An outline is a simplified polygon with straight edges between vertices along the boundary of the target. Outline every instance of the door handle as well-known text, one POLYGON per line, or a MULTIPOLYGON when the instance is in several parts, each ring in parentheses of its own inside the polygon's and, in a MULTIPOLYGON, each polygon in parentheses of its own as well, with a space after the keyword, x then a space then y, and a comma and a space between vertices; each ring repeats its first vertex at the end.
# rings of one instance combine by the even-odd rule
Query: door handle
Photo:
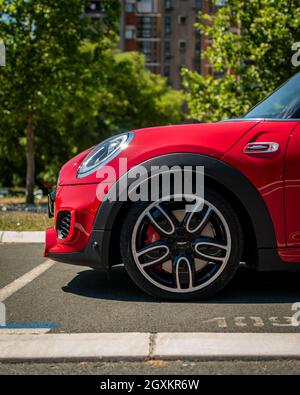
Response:
POLYGON ((279 144, 275 142, 251 142, 253 143, 249 143, 244 147, 243 152, 247 154, 269 153, 273 153, 279 150, 279 144))

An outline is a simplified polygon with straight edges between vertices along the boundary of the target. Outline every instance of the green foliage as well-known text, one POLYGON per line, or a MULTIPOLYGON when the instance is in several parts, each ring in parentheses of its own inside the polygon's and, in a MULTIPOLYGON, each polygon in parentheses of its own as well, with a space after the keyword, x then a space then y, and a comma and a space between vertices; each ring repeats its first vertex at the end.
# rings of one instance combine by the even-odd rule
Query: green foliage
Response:
POLYGON ((40 136, 37 141, 39 154, 37 159, 39 166, 42 170, 39 175, 44 180, 55 180, 60 166, 68 158, 99 142, 110 135, 124 131, 150 126, 180 123, 183 119, 182 105, 183 101, 183 93, 172 89, 161 76, 152 73, 145 69, 144 58, 141 54, 134 52, 121 53, 114 49, 107 49, 99 54, 93 45, 85 44, 82 49, 83 59, 86 64, 85 71, 78 80, 73 95, 65 97, 64 103, 51 114, 53 120, 42 118, 39 123, 40 136))
POLYGON ((120 53, 115 49, 117 40, 117 30, 120 7, 119 0, 102 0, 105 18, 95 21, 83 16, 85 7, 91 1, 77 0, 0 0, 0 37, 5 43, 7 51, 7 65, 0 68, 0 165, 1 169, 0 184, 9 186, 16 182, 24 182, 26 170, 25 150, 26 146, 26 130, 30 115, 34 130, 36 181, 55 183, 59 169, 66 160, 88 147, 97 143, 109 135, 123 130, 182 121, 182 94, 171 89, 162 77, 153 74, 144 69, 144 57, 135 53, 120 53))
POLYGON ((300 5, 298 0, 227 0, 226 5, 218 10, 215 17, 203 14, 199 15, 200 21, 195 25, 202 33, 211 38, 211 44, 205 53, 210 63, 218 74, 219 78, 211 76, 202 76, 197 72, 193 72, 186 69, 182 70, 185 86, 188 91, 188 102, 191 118, 208 121, 212 121, 241 116, 250 108, 265 97, 298 70, 291 64, 292 50, 292 43, 300 41, 300 5))
POLYGON ((136 52, 124 53, 114 52, 109 59, 110 68, 106 76, 107 91, 110 93, 106 98, 106 102, 102 104, 101 108, 105 119, 107 119, 111 131, 126 130, 137 128, 159 125, 178 123, 182 121, 182 106, 183 96, 182 92, 175 91, 166 83, 166 79, 145 69, 145 61, 144 56, 136 52))
MULTIPOLYGON (((91 2, 79 0, 70 0, 66 2, 58 0, 6 0, 0 0, 0 37, 6 45, 6 66, 0 68, 0 162, 2 169, 2 183, 11 184, 15 173, 24 179, 25 173, 25 149, 27 141, 26 130, 31 122, 35 137, 36 149, 36 159, 38 166, 42 164, 42 158, 39 148, 44 141, 48 146, 47 137, 55 128, 57 110, 63 106, 66 99, 73 96, 78 80, 84 71, 84 64, 80 50, 81 44, 84 39, 97 43, 98 50, 103 52, 107 47, 107 41, 111 41, 116 35, 116 23, 119 13, 119 0, 105 0, 103 4, 106 17, 97 21, 93 21, 89 18, 83 17, 85 8, 91 2), (41 129, 42 125, 47 125, 46 130, 41 129)), ((32 163, 34 153, 32 149, 28 160, 32 163)))

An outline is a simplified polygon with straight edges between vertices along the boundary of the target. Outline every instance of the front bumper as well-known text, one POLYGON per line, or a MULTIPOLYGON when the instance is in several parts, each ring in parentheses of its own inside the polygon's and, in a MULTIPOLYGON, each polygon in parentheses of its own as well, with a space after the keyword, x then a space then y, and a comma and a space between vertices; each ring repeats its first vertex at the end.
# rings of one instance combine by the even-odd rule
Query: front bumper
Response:
POLYGON ((51 252, 51 245, 55 239, 55 235, 52 234, 56 232, 54 228, 50 228, 46 230, 46 250, 45 255, 49 258, 56 261, 75 265, 86 266, 94 268, 98 270, 107 271, 109 270, 109 248, 111 236, 111 232, 106 230, 93 230, 89 241, 85 248, 79 251, 69 252, 51 252))
POLYGON ((67 263, 92 267, 101 270, 107 270, 109 267, 109 255, 111 235, 111 231, 106 229, 94 228, 94 221, 102 201, 97 193, 97 184, 88 184, 86 185, 78 185, 62 186, 58 187, 55 197, 53 194, 49 196, 48 204, 49 216, 53 215, 55 226, 46 230, 46 240, 44 256, 59 262, 67 263), (59 221, 61 213, 69 212, 71 219, 67 237, 62 238, 59 228, 59 221))

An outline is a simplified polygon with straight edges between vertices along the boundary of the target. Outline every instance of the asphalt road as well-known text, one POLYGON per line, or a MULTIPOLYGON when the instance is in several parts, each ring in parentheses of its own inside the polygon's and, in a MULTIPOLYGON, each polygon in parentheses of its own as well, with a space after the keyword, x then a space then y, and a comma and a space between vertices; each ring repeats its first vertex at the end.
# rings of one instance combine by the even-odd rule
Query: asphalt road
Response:
MULTIPOLYGON (((109 279, 105 273, 99 273, 91 269, 55 263, 52 267, 6 299, 7 323, 29 323, 36 322, 55 323, 56 327, 50 331, 62 333, 117 332, 283 332, 299 332, 300 328, 291 322, 293 303, 300 302, 300 273, 257 273, 242 267, 228 287, 211 300, 191 303, 172 303, 158 301, 140 291, 133 283, 122 266, 113 269, 109 279)), ((42 244, 1 244, 0 249, 0 289, 46 260, 42 255, 43 248, 42 244)), ((100 370, 113 368, 118 366, 126 371, 128 364, 109 364, 105 368, 100 364, 100 370)), ((17 365, 0 365, 0 372, 12 372, 17 365)), ((83 366, 87 369, 94 364, 81 365, 71 364, 67 370, 77 369, 83 366)), ((206 369, 204 363, 195 363, 194 368, 201 371, 206 369)), ((166 368, 175 372, 178 367, 175 363, 169 363, 166 368)), ((143 374, 149 364, 139 364, 143 374)), ((293 364, 291 371, 299 370, 299 364, 293 364)), ((266 362, 276 370, 276 363, 266 362)), ((31 370, 27 363, 25 371, 31 370)), ((256 369, 256 365, 252 365, 251 369, 256 369)), ((215 363, 216 368, 222 365, 215 363)), ((231 364, 227 362, 228 370, 231 364)))
POLYGON ((67 374, 86 375, 108 375, 112 374, 125 375, 141 374, 150 375, 228 375, 266 375, 270 374, 283 375, 298 375, 300 371, 300 361, 293 361, 286 360, 282 361, 213 361, 201 362, 179 361, 157 361, 135 362, 92 362, 70 363, 38 363, 8 364, 0 364, 0 374, 7 374, 11 375, 24 374, 36 374, 59 375, 67 374))
MULTIPOLYGON (((227 288, 210 301, 187 303, 171 303, 158 301, 140 291, 133 283, 122 266, 113 269, 109 279, 105 273, 99 273, 91 269, 56 263, 55 265, 8 298, 5 302, 8 322, 28 323, 33 322, 51 322, 57 325, 53 332, 81 333, 86 332, 166 332, 212 332, 216 331, 225 332, 299 332, 300 328, 292 325, 290 318, 293 313, 291 308, 293 303, 300 302, 300 273, 258 273, 241 268, 227 288)), ((44 261, 42 254, 43 245, 16 245, 0 245, 0 258, 1 288, 44 261)))

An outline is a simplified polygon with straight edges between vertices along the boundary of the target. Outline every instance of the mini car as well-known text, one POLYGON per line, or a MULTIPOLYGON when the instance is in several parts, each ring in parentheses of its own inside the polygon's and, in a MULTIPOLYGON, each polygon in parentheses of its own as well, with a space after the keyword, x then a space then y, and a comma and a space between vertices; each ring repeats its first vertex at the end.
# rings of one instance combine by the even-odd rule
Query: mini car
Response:
POLYGON ((45 256, 56 261, 91 267, 100 270, 109 271, 112 266, 122 263, 135 284, 150 295, 166 300, 189 300, 209 297, 222 289, 231 279, 242 262, 260 271, 289 270, 299 270, 300 264, 300 74, 296 74, 276 91, 241 118, 206 124, 189 124, 141 129, 111 137, 67 162, 61 169, 56 191, 49 195, 49 214, 54 216, 55 227, 46 230, 45 256), (177 169, 189 168, 194 188, 197 169, 203 169, 204 194, 197 210, 187 209, 188 203, 201 198, 195 195, 178 194, 174 180, 170 180, 169 197, 163 192, 164 186, 159 182, 156 198, 145 200, 126 199, 133 191, 137 192, 147 180, 153 180, 152 169, 163 168, 167 174, 175 165, 177 169), (140 181, 129 177, 140 168, 145 169, 140 181), (110 191, 114 191, 115 199, 109 198, 110 191), (119 188, 127 180, 126 188, 119 188))

